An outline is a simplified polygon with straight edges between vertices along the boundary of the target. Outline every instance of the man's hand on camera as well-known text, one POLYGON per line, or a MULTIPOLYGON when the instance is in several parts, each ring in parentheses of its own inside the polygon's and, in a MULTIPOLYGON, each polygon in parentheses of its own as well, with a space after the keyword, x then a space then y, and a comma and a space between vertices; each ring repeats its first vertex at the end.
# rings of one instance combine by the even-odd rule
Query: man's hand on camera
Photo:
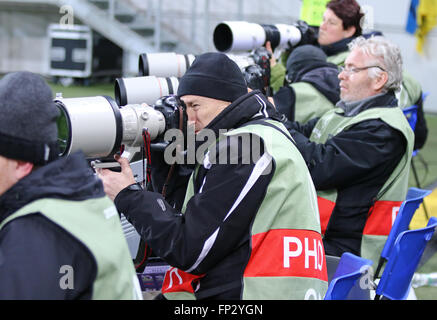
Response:
MULTIPOLYGON (((301 39, 297 46, 305 45, 308 44, 317 46, 318 44, 318 33, 314 27, 309 26, 306 22, 302 20, 298 20, 295 24, 296 27, 300 30, 301 34, 301 39)), ((291 52, 294 48, 289 42, 289 49, 291 52)))
POLYGON ((277 62, 275 57, 273 53, 272 47, 270 41, 267 41, 265 45, 265 47, 270 54, 271 56, 270 61, 270 65, 271 67, 275 66, 277 62))
POLYGON ((136 183, 132 170, 127 159, 117 154, 114 157, 116 161, 120 164, 121 168, 121 172, 115 172, 108 169, 97 169, 98 177, 102 180, 105 192, 110 199, 114 200, 118 193, 125 188, 130 185, 136 183))

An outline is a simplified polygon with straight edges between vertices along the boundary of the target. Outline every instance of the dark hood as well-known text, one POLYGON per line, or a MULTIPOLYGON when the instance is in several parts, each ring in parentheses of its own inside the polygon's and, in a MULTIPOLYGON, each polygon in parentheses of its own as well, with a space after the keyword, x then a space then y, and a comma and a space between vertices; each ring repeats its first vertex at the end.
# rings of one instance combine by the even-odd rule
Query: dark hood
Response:
MULTIPOLYGON (((340 100, 340 91, 338 75, 338 67, 334 64, 323 61, 307 60, 294 65, 298 71, 291 76, 287 81, 291 80, 291 84, 296 82, 305 82, 310 84, 320 93, 324 96, 334 105, 340 100)), ((276 106, 276 110, 281 114, 285 115, 288 120, 295 121, 296 93, 293 87, 288 85, 285 85, 278 90, 273 97, 276 106)))
POLYGON ((340 100, 340 89, 338 75, 339 74, 337 66, 333 64, 328 63, 326 66, 322 66, 314 69, 303 75, 300 81, 310 83, 321 93, 334 105, 340 100))
POLYGON ((292 83, 297 82, 306 82, 311 84, 333 104, 336 104, 340 99, 340 91, 338 75, 339 74, 338 67, 334 64, 328 62, 311 60, 309 61, 302 61, 300 65, 296 65, 295 69, 299 71, 293 75, 291 79, 289 79, 292 83))
POLYGON ((66 157, 62 158, 38 169, 19 181, 0 197, 0 222, 11 214, 27 204, 33 201, 44 198, 51 198, 71 200, 82 200, 104 196, 104 192, 102 183, 93 173, 82 153, 76 153, 66 157))

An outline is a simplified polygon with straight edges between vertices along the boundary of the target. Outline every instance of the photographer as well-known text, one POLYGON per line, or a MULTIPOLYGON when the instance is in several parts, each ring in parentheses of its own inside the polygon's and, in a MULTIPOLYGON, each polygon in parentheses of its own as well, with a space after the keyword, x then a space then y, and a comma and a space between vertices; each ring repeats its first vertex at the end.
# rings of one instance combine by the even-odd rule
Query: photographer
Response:
POLYGON ((278 92, 273 96, 275 106, 278 111, 286 116, 291 121, 297 121, 303 124, 311 119, 322 116, 327 111, 333 109, 335 105, 340 99, 340 92, 338 76, 338 69, 336 65, 327 62, 325 53, 318 47, 310 45, 305 45, 297 47, 288 58, 286 67, 287 71, 286 80, 287 84, 280 88, 278 92))
POLYGON ((345 252, 350 252, 377 261, 391 227, 393 214, 405 198, 407 193, 409 168, 412 154, 414 137, 408 122, 397 104, 394 92, 399 89, 402 78, 402 60, 399 48, 382 37, 374 37, 367 39, 360 37, 350 43, 350 53, 340 74, 341 101, 337 102, 337 108, 329 111, 320 118, 311 120, 305 126, 290 122, 286 124, 308 166, 319 196, 319 206, 326 255, 340 256, 345 252))
MULTIPOLYGON (((332 0, 326 5, 326 10, 323 16, 323 21, 319 28, 318 43, 327 56, 327 61, 337 65, 342 66, 349 53, 348 44, 357 37, 362 35, 362 25, 364 16, 359 5, 356 0, 332 0)), ((423 109, 422 90, 421 85, 408 73, 404 69, 401 90, 397 92, 398 103, 401 108, 405 108, 414 105, 418 105, 418 117, 415 130, 415 137, 414 150, 419 149, 423 147, 427 139, 428 131, 423 109)), ((286 71, 284 62, 286 60, 289 53, 285 53, 281 59, 281 63, 276 63, 274 57, 271 61, 271 77, 270 84, 275 93, 284 85, 284 80, 286 71)), ((364 35, 367 38, 373 34, 381 35, 380 31, 364 35)), ((270 43, 266 47, 271 50, 270 43)))
MULTIPOLYGON (((349 53, 348 44, 358 36, 362 34, 361 25, 364 15, 361 11, 359 4, 354 0, 332 0, 327 5, 323 22, 320 29, 318 41, 322 48, 328 56, 327 60, 340 66, 344 64, 345 59, 349 53), (350 36, 353 30, 355 30, 354 34, 350 36)), ((402 109, 414 105, 418 105, 417 121, 416 126, 414 131, 415 135, 414 150, 422 148, 426 142, 428 131, 423 109, 422 90, 420 83, 411 76, 407 71, 403 70, 403 77, 400 90, 397 93, 398 104, 402 109)))
MULTIPOLYGON (((355 38, 362 35, 361 21, 364 15, 361 11, 359 4, 354 0, 331 0, 327 5, 323 16, 323 20, 320 26, 317 38, 318 45, 327 55, 327 61, 335 64, 341 66, 349 53, 348 44, 355 38)), ((286 61, 290 52, 285 52, 281 57, 281 63, 277 63, 273 56, 271 60, 271 85, 274 91, 278 91, 283 84, 286 71, 284 62, 286 61)), ((265 47, 271 51, 271 46, 268 42, 265 47)))
POLYGON ((0 299, 142 299, 141 292, 116 209, 113 204, 105 195, 102 183, 95 176, 82 154, 74 154, 69 157, 58 159, 57 132, 56 118, 60 114, 53 101, 50 88, 40 76, 29 72, 16 72, 4 76, 0 81, 0 286, 0 299))
POLYGON ((327 288, 326 264, 322 244, 315 191, 306 165, 283 125, 271 117, 275 112, 274 108, 258 90, 248 92, 243 76, 237 65, 222 53, 206 53, 197 57, 192 65, 180 80, 178 94, 185 104, 189 123, 193 123, 196 136, 196 153, 202 151, 188 185, 182 212, 172 207, 157 193, 139 190, 126 159, 116 157, 122 168, 120 173, 104 170, 99 172, 108 195, 113 198, 117 207, 135 227, 154 253, 172 266, 166 274, 162 289, 165 299, 304 299, 316 296, 323 297, 327 288), (309 259, 311 267, 305 268, 306 254, 309 250, 314 253, 309 259), (212 133, 213 139, 202 140, 206 133, 212 133), (296 244, 304 250, 296 250, 296 244))

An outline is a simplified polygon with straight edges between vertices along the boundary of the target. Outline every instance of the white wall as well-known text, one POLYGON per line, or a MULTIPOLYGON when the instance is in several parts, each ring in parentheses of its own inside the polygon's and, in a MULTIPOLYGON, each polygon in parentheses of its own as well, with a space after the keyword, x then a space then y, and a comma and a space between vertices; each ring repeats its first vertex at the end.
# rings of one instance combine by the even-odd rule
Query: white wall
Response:
POLYGON ((48 72, 49 52, 49 44, 47 36, 47 28, 48 24, 59 20, 59 15, 56 8, 52 8, 44 7, 42 10, 37 7, 33 7, 33 11, 23 7, 14 8, 10 7, 0 7, 0 72, 4 73, 6 72, 26 70, 44 74, 48 72))

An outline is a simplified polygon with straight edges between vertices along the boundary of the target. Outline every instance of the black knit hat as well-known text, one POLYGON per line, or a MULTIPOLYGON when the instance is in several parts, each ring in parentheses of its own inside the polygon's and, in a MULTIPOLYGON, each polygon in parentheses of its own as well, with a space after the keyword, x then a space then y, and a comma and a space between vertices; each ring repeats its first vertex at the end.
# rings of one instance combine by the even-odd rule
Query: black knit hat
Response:
POLYGON ((14 73, 9 73, 0 80, 0 155, 7 158, 21 160, 31 162, 38 165, 42 165, 58 157, 56 117, 60 114, 53 101, 52 93, 50 88, 41 76, 30 72, 16 72, 14 73))
POLYGON ((178 96, 191 95, 195 95, 207 97, 225 101, 232 102, 236 100, 243 95, 248 93, 248 89, 243 75, 238 65, 223 53, 214 52, 212 53, 207 53, 197 56, 193 63, 181 79, 180 78, 178 89, 178 96))
POLYGON ((301 62, 316 61, 326 61, 327 57, 323 50, 313 45, 302 45, 293 50, 287 60, 286 67, 287 71, 292 70, 294 66, 301 62))
POLYGON ((287 81, 291 83, 301 80, 301 76, 309 71, 309 67, 314 70, 314 63, 319 64, 326 61, 327 57, 323 50, 313 45, 302 45, 293 50, 287 60, 286 64, 286 68, 287 72, 286 77, 287 81))

